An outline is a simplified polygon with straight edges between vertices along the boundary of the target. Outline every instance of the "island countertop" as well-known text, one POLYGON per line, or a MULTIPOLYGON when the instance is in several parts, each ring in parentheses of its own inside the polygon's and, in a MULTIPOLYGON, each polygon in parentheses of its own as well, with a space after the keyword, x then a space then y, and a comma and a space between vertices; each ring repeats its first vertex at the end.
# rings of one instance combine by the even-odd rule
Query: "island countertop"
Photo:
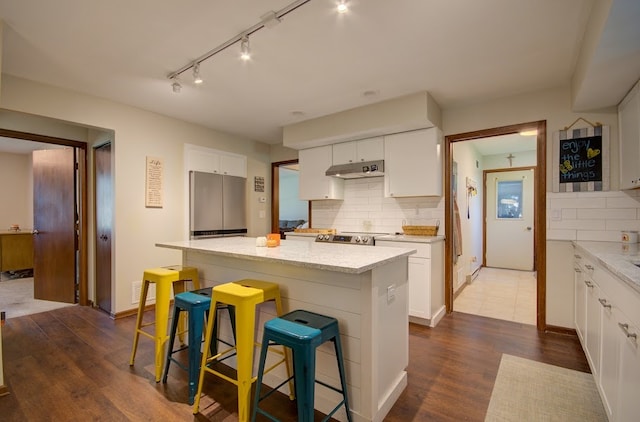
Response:
POLYGON ((409 247, 405 248, 390 248, 386 247, 330 244, 282 240, 280 246, 274 247, 256 247, 256 238, 248 237, 224 237, 159 243, 155 246, 186 251, 192 251, 230 257, 260 261, 279 262, 304 267, 354 274, 359 274, 416 252, 416 250, 409 247))

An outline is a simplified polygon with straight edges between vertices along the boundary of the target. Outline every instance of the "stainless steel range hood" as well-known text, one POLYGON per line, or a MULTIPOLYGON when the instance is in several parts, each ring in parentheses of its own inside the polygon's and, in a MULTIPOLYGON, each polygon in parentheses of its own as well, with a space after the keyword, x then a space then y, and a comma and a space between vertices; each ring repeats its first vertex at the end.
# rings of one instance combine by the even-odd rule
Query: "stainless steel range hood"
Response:
POLYGON ((337 165, 332 166, 325 172, 326 176, 331 176, 346 179, 384 176, 384 160, 373 161, 361 162, 337 165))

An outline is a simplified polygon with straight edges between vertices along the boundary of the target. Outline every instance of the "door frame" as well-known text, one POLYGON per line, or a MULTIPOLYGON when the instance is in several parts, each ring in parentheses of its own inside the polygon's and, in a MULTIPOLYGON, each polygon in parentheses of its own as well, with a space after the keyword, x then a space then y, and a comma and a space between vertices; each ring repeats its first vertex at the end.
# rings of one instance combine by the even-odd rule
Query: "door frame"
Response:
MULTIPOLYGON (((291 159, 293 160, 280 161, 271 163, 271 174, 272 178, 271 189, 271 233, 279 233, 279 193, 280 189, 279 184, 279 167, 289 165, 300 163, 298 159, 291 159)), ((309 227, 312 227, 311 213, 312 209, 312 205, 311 201, 308 201, 308 215, 309 227)))
POLYGON ((533 190, 536 197, 535 227, 541 228, 534 234, 535 243, 534 254, 534 264, 537 269, 537 285, 536 326, 539 331, 547 330, 546 319, 546 229, 546 198, 546 120, 542 120, 450 135, 445 136, 444 144, 445 178, 445 304, 447 314, 452 313, 454 300, 453 285, 453 224, 454 220, 453 211, 452 179, 453 143, 516 133, 533 130, 537 130, 537 152, 538 182, 533 190))
POLYGON ((537 191, 536 191, 538 171, 537 166, 526 166, 524 167, 515 167, 483 170, 483 192, 485 193, 483 196, 483 213, 485 217, 483 220, 483 249, 482 266, 486 268, 487 238, 487 194, 486 196, 487 188, 487 177, 488 173, 498 173, 514 171, 520 171, 533 170, 533 185, 534 183, 533 191, 534 195, 533 222, 533 271, 537 271, 536 258, 537 240, 536 233, 538 229, 536 216, 537 210, 537 191))
POLYGON ((79 262, 77 268, 79 272, 77 275, 79 284, 78 289, 78 303, 82 306, 86 306, 91 304, 88 299, 88 279, 87 232, 87 145, 85 142, 31 133, 0 128, 0 136, 18 140, 31 141, 67 146, 77 148, 78 154, 78 166, 77 170, 78 178, 78 199, 79 205, 78 216, 79 220, 78 229, 78 236, 79 262))

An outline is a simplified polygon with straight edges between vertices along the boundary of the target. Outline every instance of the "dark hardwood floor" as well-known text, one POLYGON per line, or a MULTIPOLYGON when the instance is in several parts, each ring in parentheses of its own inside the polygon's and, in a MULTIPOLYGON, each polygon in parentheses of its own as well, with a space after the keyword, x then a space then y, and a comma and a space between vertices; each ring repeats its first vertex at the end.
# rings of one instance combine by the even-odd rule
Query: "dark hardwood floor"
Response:
MULTIPOLYGON (((201 401, 201 413, 194 416, 187 402, 186 373, 173 364, 167 384, 155 383, 153 372, 153 343, 141 337, 135 367, 128 366, 135 316, 114 321, 100 311, 86 307, 71 307, 7 320, 3 330, 5 382, 11 394, 0 398, 0 421, 64 421, 68 420, 141 421, 171 420, 226 421, 237 420, 236 390, 232 384, 208 377, 203 390, 217 401, 205 398, 201 401)), ((443 319, 436 329, 410 325, 410 345, 409 384, 385 420, 392 421, 484 421, 502 352, 538 361, 587 372, 588 365, 576 336, 540 333, 532 326, 457 313, 443 319)), ((269 410, 285 421, 295 421, 295 404, 281 394, 271 401, 269 410)))

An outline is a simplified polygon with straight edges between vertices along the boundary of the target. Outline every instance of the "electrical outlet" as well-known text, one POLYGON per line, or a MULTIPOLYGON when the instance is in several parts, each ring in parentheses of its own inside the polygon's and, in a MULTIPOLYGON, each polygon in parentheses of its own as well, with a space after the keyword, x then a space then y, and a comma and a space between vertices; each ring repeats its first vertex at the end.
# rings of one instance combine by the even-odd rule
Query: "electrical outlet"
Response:
POLYGON ((395 298, 396 289, 396 285, 394 284, 393 284, 387 287, 387 303, 391 303, 395 298))
MULTIPOLYGON (((133 281, 132 284, 132 304, 137 304, 139 303, 142 286, 142 281, 133 281)), ((155 300, 156 293, 155 290, 155 284, 151 283, 148 291, 146 300, 149 301, 155 300)))

